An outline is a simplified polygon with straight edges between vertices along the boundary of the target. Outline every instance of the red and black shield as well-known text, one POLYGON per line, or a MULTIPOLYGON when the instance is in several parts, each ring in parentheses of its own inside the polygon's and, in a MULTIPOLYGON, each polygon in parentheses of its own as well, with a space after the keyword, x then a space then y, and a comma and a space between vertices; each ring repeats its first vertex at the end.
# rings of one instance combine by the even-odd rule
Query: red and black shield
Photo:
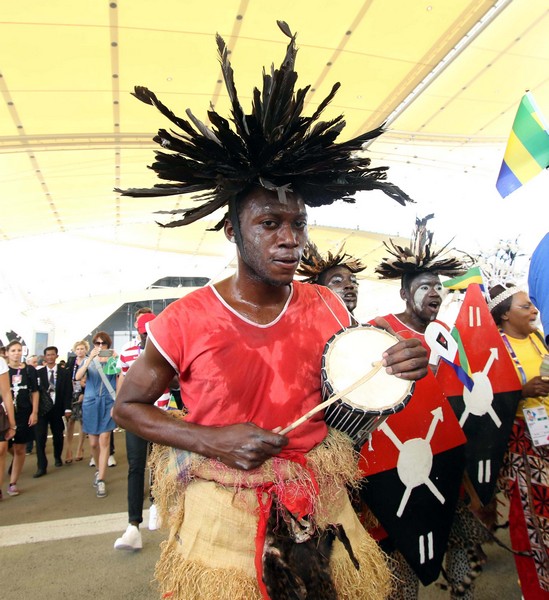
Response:
POLYGON ((373 432, 371 439, 361 450, 360 465, 366 476, 361 492, 361 496, 425 586, 438 578, 446 547, 465 466, 464 445, 466 440, 453 411, 433 374, 429 371, 428 376, 416 382, 415 391, 407 406, 401 411, 391 416, 373 432))
POLYGON ((471 383, 468 388, 458 376, 455 369, 449 364, 442 361, 437 373, 437 378, 449 401, 467 437, 466 452, 466 469, 472 484, 482 503, 486 504, 492 499, 496 483, 508 442, 521 393, 521 386, 513 364, 490 313, 478 284, 469 285, 455 324, 468 364, 471 383))

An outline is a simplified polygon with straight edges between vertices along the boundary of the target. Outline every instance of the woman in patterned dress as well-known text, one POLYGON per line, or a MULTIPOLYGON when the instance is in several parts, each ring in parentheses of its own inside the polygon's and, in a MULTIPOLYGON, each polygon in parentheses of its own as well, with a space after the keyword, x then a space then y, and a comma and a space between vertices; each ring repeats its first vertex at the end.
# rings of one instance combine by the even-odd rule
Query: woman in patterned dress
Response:
POLYGON ((526 292, 515 286, 507 287, 497 285, 490 290, 491 301, 488 306, 514 364, 522 385, 522 398, 518 407, 501 478, 502 486, 510 502, 509 524, 512 547, 517 553, 515 559, 520 585, 524 600, 549 600, 549 445, 535 445, 532 440, 531 432, 525 420, 525 414, 546 415, 549 408, 549 378, 540 376, 540 368, 544 355, 548 352, 542 336, 536 328, 538 312, 526 292))

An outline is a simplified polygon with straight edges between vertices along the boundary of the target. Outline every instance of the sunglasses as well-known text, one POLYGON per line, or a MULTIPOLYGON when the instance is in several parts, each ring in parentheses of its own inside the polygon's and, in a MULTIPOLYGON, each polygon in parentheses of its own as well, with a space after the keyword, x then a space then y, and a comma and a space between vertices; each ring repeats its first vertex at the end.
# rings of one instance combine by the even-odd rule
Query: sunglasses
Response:
POLYGON ((95 341, 94 344, 96 346, 104 346, 102 345, 106 346, 107 344, 107 342, 101 341, 95 341))

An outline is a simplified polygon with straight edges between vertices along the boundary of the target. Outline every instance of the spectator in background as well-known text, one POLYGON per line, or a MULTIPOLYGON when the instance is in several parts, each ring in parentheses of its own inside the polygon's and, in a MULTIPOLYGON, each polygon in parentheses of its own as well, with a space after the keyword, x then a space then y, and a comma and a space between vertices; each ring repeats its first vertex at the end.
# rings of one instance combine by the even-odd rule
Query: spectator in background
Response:
POLYGON ((33 477, 38 478, 47 474, 48 462, 46 452, 48 425, 52 433, 55 467, 63 466, 62 457, 64 438, 64 424, 63 417, 69 418, 71 413, 72 395, 72 387, 70 373, 56 364, 58 356, 58 349, 54 346, 50 346, 44 349, 45 361, 45 366, 37 371, 39 387, 48 391, 53 401, 53 407, 46 414, 39 416, 35 429, 37 464, 37 470, 33 477))
POLYGON ((33 366, 35 369, 38 365, 38 356, 35 354, 31 355, 29 355, 26 359, 26 364, 29 365, 33 366))
MULTIPOLYGON (((108 461, 108 467, 116 467, 117 465, 115 455, 114 432, 111 432, 110 441, 110 445, 108 461)), ((149 307, 142 307, 137 309, 134 315, 134 321, 133 325, 136 330, 138 329, 137 321, 140 315, 145 314, 151 314, 153 310, 149 307)), ((125 344, 122 349, 122 352, 126 350, 131 347, 134 347, 138 345, 140 341, 139 333, 137 333, 133 340, 125 344)), ((95 462, 93 456, 90 461, 90 466, 95 466, 95 462)))
MULTIPOLYGON (((26 364, 36 368, 38 367, 38 356, 35 354, 29 355, 26 359, 26 364)), ((26 448, 26 455, 32 454, 34 443, 34 433, 35 435, 34 428, 32 430, 32 439, 27 443, 26 448)))
POLYGON ((10 382, 15 412, 15 417, 17 430, 14 437, 10 442, 10 448, 13 453, 13 461, 11 469, 9 486, 7 492, 11 496, 17 496, 20 492, 17 486, 18 478, 22 471, 25 460, 25 451, 27 442, 32 439, 32 429, 38 421, 38 408, 39 398, 36 371, 33 367, 27 365, 21 361, 22 353, 22 344, 17 341, 11 341, 7 347, 7 352, 10 382))
POLYGON ((75 459, 74 460, 78 462, 83 460, 83 447, 85 436, 82 430, 82 413, 83 389, 85 386, 85 378, 78 380, 75 379, 77 370, 81 367, 89 351, 89 343, 85 340, 80 340, 75 343, 72 348, 74 355, 70 356, 67 362, 66 368, 71 377, 72 383, 72 412, 67 421, 67 432, 65 460, 66 465, 72 463, 73 459, 73 437, 77 422, 78 423, 79 433, 79 440, 75 459))
MULTIPOLYGON (((114 549, 133 551, 140 550, 142 546, 142 539, 139 527, 143 520, 143 511, 145 474, 149 442, 126 429, 126 443, 128 466, 128 489, 127 493, 128 509, 128 527, 122 536, 116 539, 114 549)), ((140 337, 139 344, 130 346, 121 352, 118 363, 121 374, 118 379, 117 394, 123 386, 124 378, 143 350, 147 339, 146 324, 155 319, 155 315, 151 313, 142 313, 136 320, 138 333, 140 337)), ((167 387, 164 392, 158 399, 155 405, 164 410, 168 410, 170 399, 170 391, 167 387)), ((152 496, 150 496, 151 505, 149 513, 149 529, 153 530, 157 529, 156 517, 157 513, 152 496)))
POLYGON ((12 396, 10 388, 9 368, 4 358, 0 356, 0 397, 1 401, 0 410, 5 411, 8 418, 8 429, 0 431, 0 500, 2 500, 2 495, 3 481, 5 469, 5 462, 8 446, 8 441, 14 437, 16 432, 15 414, 12 396))
POLYGON ((75 379, 79 381, 87 374, 87 377, 83 405, 83 431, 88 434, 93 458, 97 468, 94 479, 97 498, 103 498, 107 496, 105 478, 108 465, 110 436, 116 425, 112 418, 112 410, 114 403, 117 374, 116 363, 116 355, 114 351, 109 352, 112 342, 111 338, 104 330, 95 334, 92 341, 94 346, 90 353, 76 373, 75 379))
POLYGON ((547 233, 535 249, 531 259, 528 278, 529 294, 531 300, 540 312, 541 320, 546 342, 549 343, 549 233, 547 233))

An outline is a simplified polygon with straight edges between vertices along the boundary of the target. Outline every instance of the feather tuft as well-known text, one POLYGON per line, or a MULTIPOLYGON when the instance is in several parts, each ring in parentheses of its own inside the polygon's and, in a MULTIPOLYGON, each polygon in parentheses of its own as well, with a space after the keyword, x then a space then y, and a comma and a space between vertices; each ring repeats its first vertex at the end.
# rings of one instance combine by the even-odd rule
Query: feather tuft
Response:
POLYGON ((295 273, 304 277, 304 281, 308 283, 317 283, 321 275, 329 269, 339 265, 347 267, 353 273, 358 273, 364 271, 366 267, 361 261, 344 252, 344 245, 335 253, 328 251, 326 255, 322 256, 317 247, 313 242, 308 242, 304 250, 300 265, 295 273))
POLYGON ((381 279, 399 279, 404 275, 423 272, 430 272, 445 276, 454 277, 462 274, 469 268, 467 257, 448 256, 450 241, 437 251, 433 247, 433 233, 427 227, 428 221, 433 218, 435 214, 430 214, 422 218, 416 218, 415 227, 408 247, 399 246, 391 239, 387 242, 383 242, 388 254, 374 270, 381 279))
POLYGON ((187 108, 186 117, 178 117, 159 100, 153 92, 142 86, 136 86, 133 95, 142 102, 155 107, 181 131, 160 130, 153 140, 162 147, 151 167, 160 179, 171 183, 156 185, 149 189, 134 189, 118 190, 122 195, 137 197, 174 195, 201 192, 201 207, 182 210, 183 218, 165 225, 171 227, 185 225, 205 217, 228 203, 229 199, 254 186, 266 186, 277 191, 290 189, 299 194, 308 207, 328 205, 338 200, 353 202, 356 192, 378 189, 402 205, 411 201, 410 197, 394 184, 386 181, 387 167, 370 167, 370 160, 362 151, 363 144, 383 134, 383 126, 341 143, 336 142, 345 125, 342 114, 328 121, 319 121, 320 116, 333 99, 340 86, 337 82, 310 117, 303 114, 306 96, 311 86, 295 89, 298 76, 294 68, 297 54, 296 36, 285 21, 277 21, 278 28, 289 40, 283 60, 277 69, 273 64, 269 71, 263 70, 262 89, 253 89, 251 112, 247 115, 240 103, 226 41, 217 33, 216 41, 220 64, 230 104, 230 119, 225 119, 211 107, 208 113, 210 127, 202 122, 187 108))

